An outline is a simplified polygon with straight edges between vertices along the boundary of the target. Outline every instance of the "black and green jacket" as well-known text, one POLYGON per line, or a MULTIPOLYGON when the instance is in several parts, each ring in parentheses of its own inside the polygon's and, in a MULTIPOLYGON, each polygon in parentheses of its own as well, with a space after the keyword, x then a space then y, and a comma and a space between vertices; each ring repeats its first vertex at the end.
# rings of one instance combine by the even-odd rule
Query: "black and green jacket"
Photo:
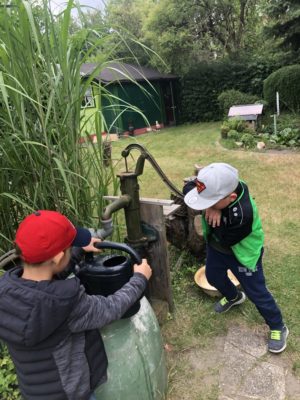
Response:
MULTIPOLYGON (((262 228, 261 222, 256 205, 249 193, 247 185, 241 180, 236 191, 238 198, 226 208, 222 210, 221 223, 219 227, 213 228, 206 223, 205 216, 205 212, 202 213, 202 225, 204 237, 210 246, 224 253, 231 254, 233 253, 241 264, 251 270, 255 271, 258 260, 261 254, 264 240, 264 234, 262 228)), ((190 181, 184 189, 185 193, 194 187, 190 181)))

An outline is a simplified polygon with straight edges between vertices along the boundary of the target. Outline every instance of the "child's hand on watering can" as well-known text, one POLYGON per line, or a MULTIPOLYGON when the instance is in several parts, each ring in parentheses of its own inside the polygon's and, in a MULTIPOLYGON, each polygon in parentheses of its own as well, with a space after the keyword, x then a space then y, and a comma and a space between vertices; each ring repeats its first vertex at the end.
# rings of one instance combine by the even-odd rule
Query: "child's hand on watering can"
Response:
POLYGON ((137 265, 136 263, 133 268, 134 269, 134 273, 140 273, 145 276, 147 280, 149 280, 152 274, 152 270, 148 263, 146 259, 143 259, 141 264, 137 265))
POLYGON ((86 252, 101 252, 102 250, 96 248, 94 245, 96 243, 102 242, 102 240, 96 237, 92 237, 91 240, 90 244, 84 247, 81 248, 86 252))

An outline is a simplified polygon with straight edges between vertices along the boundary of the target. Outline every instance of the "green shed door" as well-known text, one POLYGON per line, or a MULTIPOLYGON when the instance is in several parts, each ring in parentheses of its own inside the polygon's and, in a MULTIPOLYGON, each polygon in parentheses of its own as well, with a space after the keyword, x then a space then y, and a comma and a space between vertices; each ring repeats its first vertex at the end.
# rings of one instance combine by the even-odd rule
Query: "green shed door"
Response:
POLYGON ((122 125, 126 131, 130 122, 132 123, 135 129, 145 127, 149 124, 154 125, 156 121, 163 122, 163 115, 159 83, 156 82, 152 84, 153 88, 147 83, 140 83, 140 86, 133 83, 129 83, 123 84, 118 87, 119 98, 125 102, 140 110, 140 112, 136 110, 132 109, 128 106, 128 110, 122 115, 122 125), (144 114, 144 117, 140 114, 144 114))
POLYGON ((101 98, 102 104, 102 112, 105 122, 105 131, 109 133, 120 133, 127 129, 127 128, 123 126, 122 117, 121 118, 122 113, 122 109, 121 103, 118 99, 119 95, 117 85, 110 84, 112 85, 106 85, 105 90, 111 93, 114 97, 112 97, 103 93, 101 98))

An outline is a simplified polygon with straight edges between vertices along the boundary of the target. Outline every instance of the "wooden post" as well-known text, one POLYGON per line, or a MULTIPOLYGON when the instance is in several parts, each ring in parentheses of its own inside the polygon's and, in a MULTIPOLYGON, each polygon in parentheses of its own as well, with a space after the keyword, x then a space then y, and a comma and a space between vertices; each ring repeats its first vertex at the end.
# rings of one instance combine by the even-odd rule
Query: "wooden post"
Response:
MULTIPOLYGON (((171 216, 180 206, 172 200, 165 200, 149 198, 140 198, 140 210, 141 220, 155 228, 158 233, 158 238, 155 242, 149 243, 146 251, 148 261, 151 266, 153 271, 151 279, 149 283, 149 289, 147 294, 151 301, 153 307, 155 302, 159 308, 168 309, 168 311, 173 311, 174 307, 171 284, 168 246, 166 235, 165 218, 171 216), (168 305, 165 308, 163 304, 168 305)), ((117 196, 104 196, 105 199, 113 201, 120 197, 117 196)))
POLYGON ((149 283, 149 295, 150 299, 157 299, 168 303, 170 311, 174 309, 171 283, 169 261, 165 224, 165 219, 163 205, 159 204, 149 204, 141 202, 140 206, 141 220, 155 228, 158 233, 158 240, 149 244, 147 250, 147 259, 153 270, 152 277, 149 283))

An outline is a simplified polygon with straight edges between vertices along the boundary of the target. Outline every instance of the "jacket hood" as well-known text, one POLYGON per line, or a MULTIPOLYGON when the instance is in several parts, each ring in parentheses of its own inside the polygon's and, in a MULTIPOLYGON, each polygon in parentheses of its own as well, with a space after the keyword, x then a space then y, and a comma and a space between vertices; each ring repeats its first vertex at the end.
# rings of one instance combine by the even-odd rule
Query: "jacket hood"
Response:
POLYGON ((47 339, 59 328, 63 326, 66 322, 70 313, 76 304, 79 294, 80 282, 77 278, 73 278, 65 280, 50 280, 37 282, 21 278, 23 268, 17 267, 7 272, 0 280, 0 338, 9 343, 28 347, 35 346, 47 339))

